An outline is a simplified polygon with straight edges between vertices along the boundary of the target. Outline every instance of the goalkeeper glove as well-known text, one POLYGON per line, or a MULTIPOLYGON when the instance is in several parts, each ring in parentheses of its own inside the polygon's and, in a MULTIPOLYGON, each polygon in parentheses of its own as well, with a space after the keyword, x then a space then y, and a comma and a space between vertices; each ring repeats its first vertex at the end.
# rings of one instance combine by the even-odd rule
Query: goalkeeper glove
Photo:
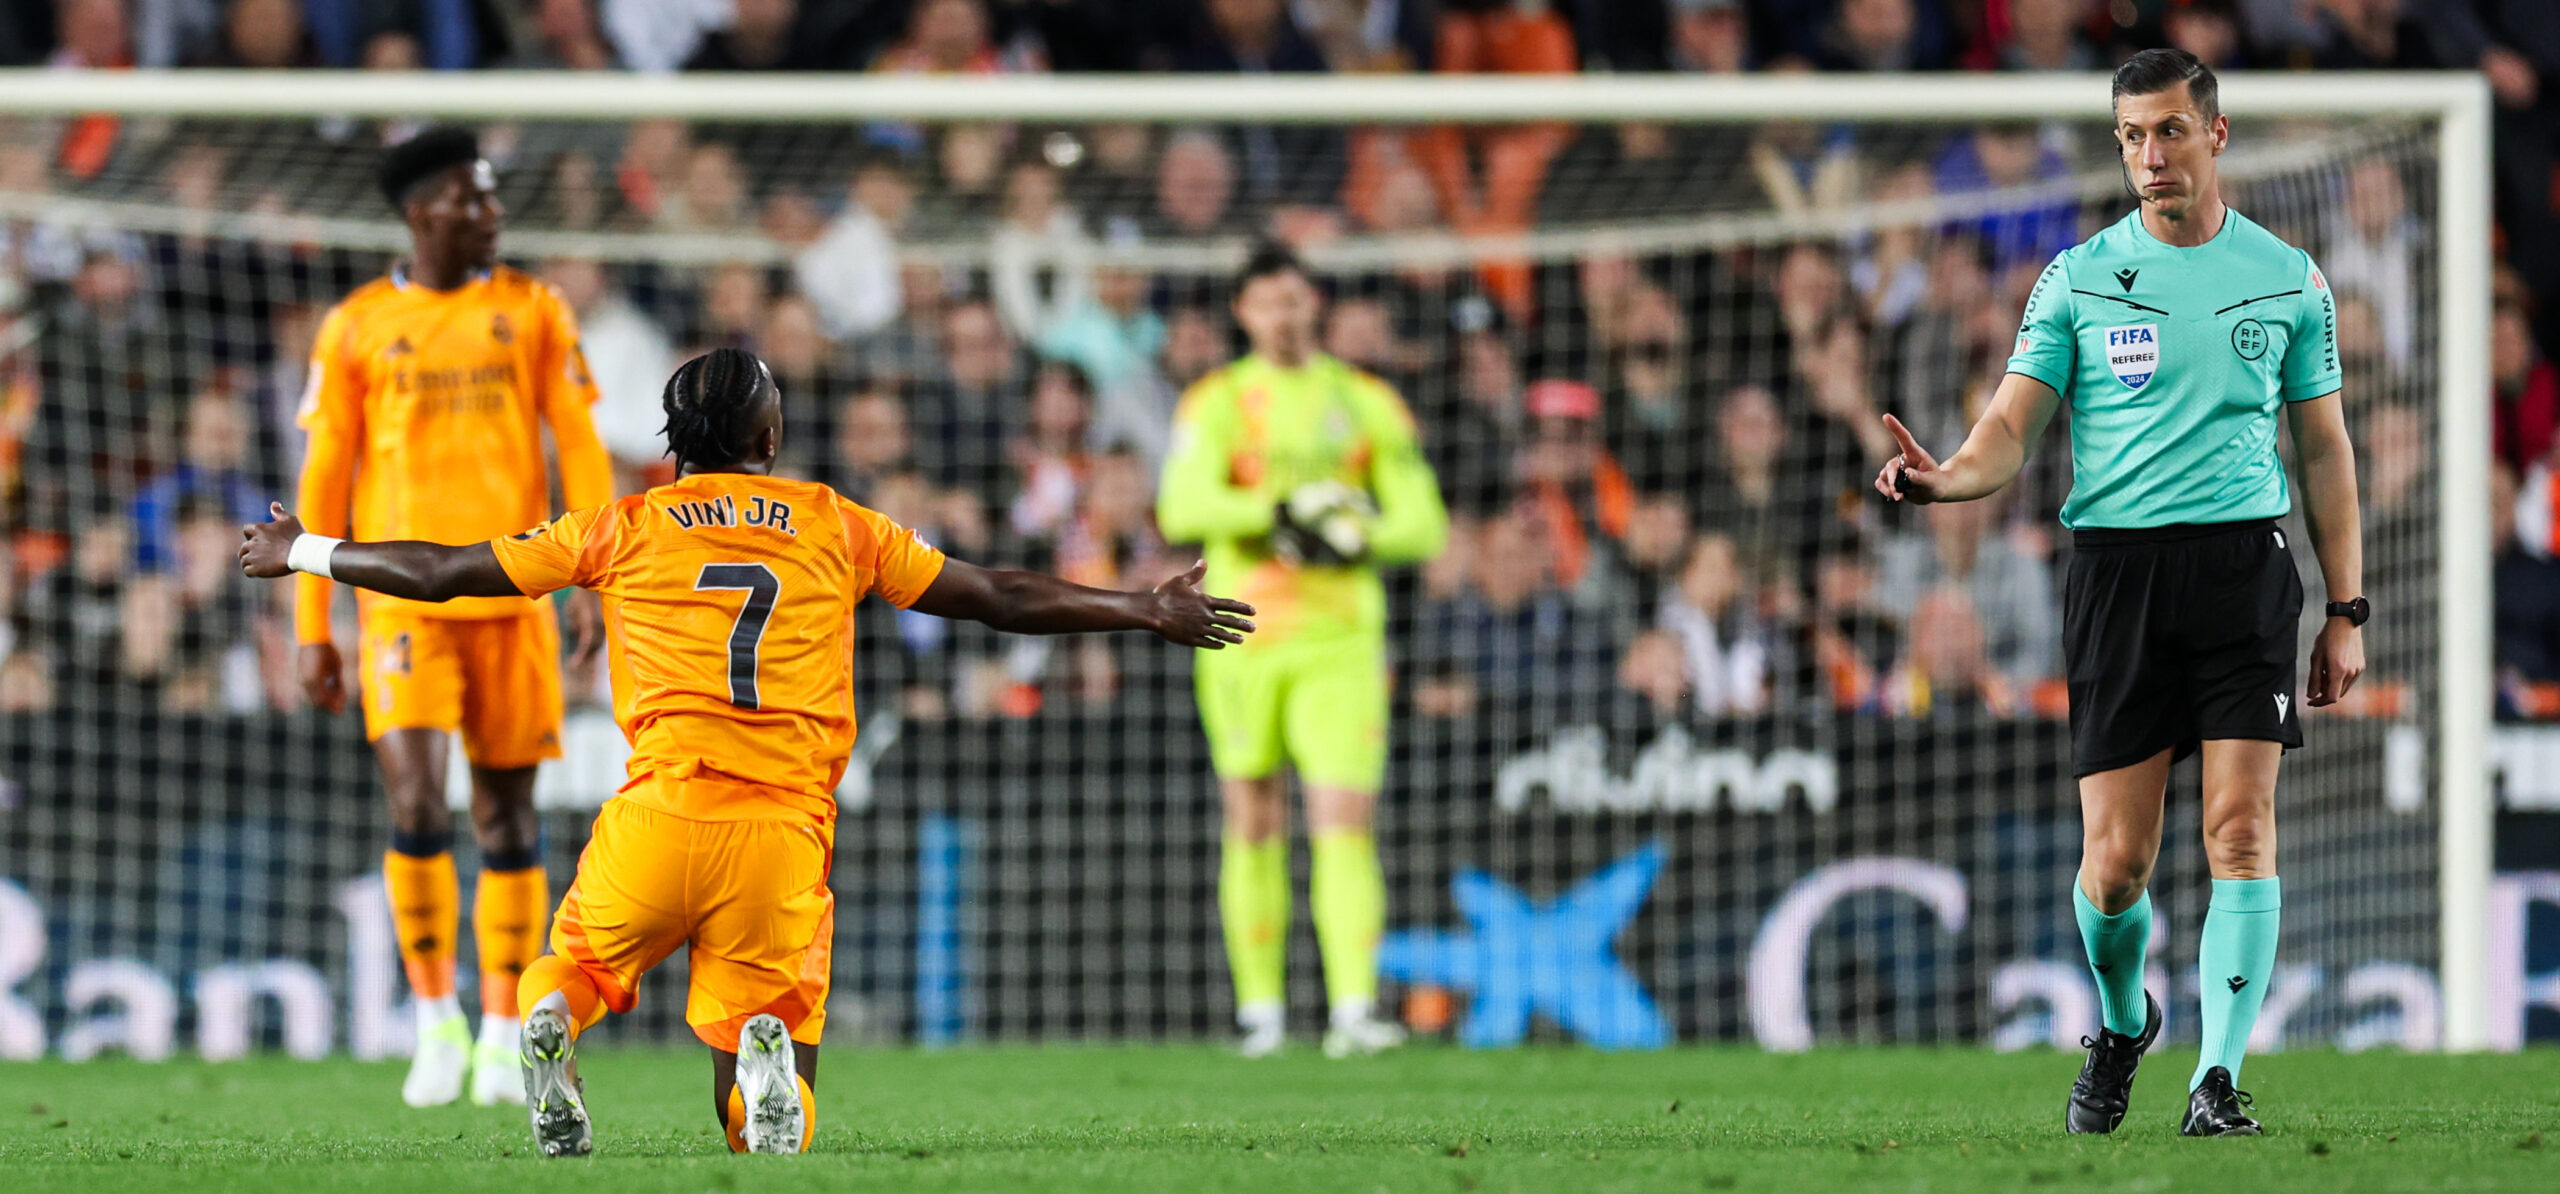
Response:
POLYGON ((1289 563, 1316 566, 1344 566, 1359 563, 1368 554, 1368 522, 1377 514, 1367 492, 1337 480, 1320 480, 1301 485, 1290 492, 1276 507, 1271 540, 1275 554, 1289 563))

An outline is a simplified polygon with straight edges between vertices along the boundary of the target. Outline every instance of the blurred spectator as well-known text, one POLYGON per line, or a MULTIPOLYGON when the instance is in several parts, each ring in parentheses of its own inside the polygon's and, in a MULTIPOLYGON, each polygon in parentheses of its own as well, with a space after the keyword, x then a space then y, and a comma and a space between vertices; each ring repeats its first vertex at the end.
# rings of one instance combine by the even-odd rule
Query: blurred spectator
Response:
POLYGON ((1746 157, 1767 204, 1781 213, 1796 214, 1839 207, 1855 200, 1862 185, 1862 168, 1852 128, 1844 124, 1820 126, 1800 121, 1770 121, 1757 126, 1746 157))
MULTIPOLYGON (((1175 68, 1186 72, 1240 74, 1322 73, 1329 66, 1298 30, 1283 0, 1202 0, 1203 20, 1191 45, 1174 57, 1175 68)), ((1249 125, 1234 130, 1234 144, 1246 194, 1289 203, 1331 197, 1342 156, 1338 134, 1321 127, 1249 125)))
POLYGON ((668 231, 743 232, 753 227, 748 186, 734 149, 717 142, 706 142, 694 146, 686 153, 679 187, 666 196, 657 213, 656 226, 668 231))
POLYGON ((933 227, 941 233, 974 236, 982 233, 984 224, 999 213, 1000 182, 1013 131, 1006 126, 982 123, 941 126, 933 143, 934 185, 928 192, 934 200, 924 213, 934 220, 933 227))
POLYGON ((509 40, 515 50, 507 65, 525 69, 600 70, 613 68, 617 63, 600 24, 595 0, 536 0, 528 7, 515 10, 519 25, 509 40))
POLYGON ((642 223, 655 223, 684 182, 683 173, 691 160, 691 132, 682 120, 652 119, 633 122, 625 138, 615 175, 615 186, 623 207, 642 223))
POLYGON ((2556 433, 2560 433, 2560 370, 2544 355, 2534 341, 2527 313, 2521 306, 2510 303, 2497 306, 2491 327, 2491 363, 2494 386, 2493 428, 2496 459, 2519 475, 2552 453, 2556 433))
POLYGON ((2187 51, 2219 72, 2246 66, 2245 44, 2238 10, 2233 0, 2175 0, 2163 17, 2163 32, 2169 46, 2187 51))
MULTIPOLYGON (((1948 195, 2031 187, 2064 179, 2069 169, 2058 150, 2041 142, 2038 128, 2033 122, 1992 122, 1953 142, 1935 163, 1937 190, 1948 195)), ((2080 240, 2078 205, 2058 197, 2016 200, 1977 218, 1959 223, 1955 230, 1978 239, 1989 249, 1995 271, 2030 263, 2040 271, 2051 259, 2080 240)))
POLYGON ((1178 395, 1231 358, 1222 319, 1201 307, 1184 307, 1177 310, 1168 322, 1161 364, 1168 386, 1178 395))
POLYGON ((1892 409, 1921 442, 1938 452, 1962 443, 1976 415, 1967 403, 1969 383, 1989 364, 2004 365, 2017 324, 1994 294, 1980 243, 1960 236, 1936 239, 1929 251, 1926 282, 1917 306, 1889 340, 1897 368, 1892 384, 1892 409))
POLYGON ((1935 504, 1922 508, 1926 534, 1887 537, 1880 546, 1880 607, 1896 618, 1918 628, 1922 596, 1942 588, 1963 591, 1978 622, 1976 632, 1990 667, 2005 679, 2013 692, 2027 692, 2039 681, 2059 675, 2057 595, 2050 567, 2003 528, 2009 501, 1995 498, 1969 502, 1935 504))
POLYGON ((225 19, 221 41, 202 65, 232 68, 259 69, 307 68, 321 64, 304 18, 304 10, 296 0, 233 0, 225 19))
POLYGON ((2413 363, 2420 317, 2419 296, 2422 289, 2419 259, 2425 243, 2425 225, 2409 210, 2404 183, 2395 165, 2379 155, 2359 161, 2347 176, 2343 203, 2330 208, 2325 247, 2316 259, 2330 286, 2362 292, 2372 300, 2379 316, 2385 355, 2394 369, 2405 370, 2413 363))
MULTIPOLYGON (((1561 121, 1512 126, 1437 126, 1425 140, 1423 157, 1449 223, 1462 235, 1506 235, 1527 231, 1534 222, 1549 163, 1574 137, 1574 127, 1561 121)), ((1433 69, 1444 74, 1571 74, 1579 67, 1571 26, 1540 0, 1449 0, 1439 18, 1433 69)), ((1481 269, 1487 289, 1515 313, 1523 312, 1529 299, 1527 267, 1519 262, 1489 262, 1481 269)))
POLYGON ((1617 338, 1605 344, 1608 390, 1604 405, 1607 446, 1635 486, 1647 492, 1693 491, 1703 475, 1705 463, 1700 447, 1706 433, 1706 415, 1688 378, 1686 322, 1666 291, 1649 284, 1637 288, 1617 338))
POLYGON ((1059 574, 1075 582, 1096 587, 1126 590, 1144 590, 1179 572, 1189 563, 1172 555, 1154 528, 1152 466, 1131 452, 1112 449, 1093 457, 1074 517, 1060 534, 1055 558, 1059 574))
POLYGON ((1601 398, 1590 385, 1577 381, 1545 380, 1531 384, 1525 395, 1530 434, 1520 456, 1519 475, 1523 508, 1541 520, 1541 537, 1549 548, 1555 582, 1584 599, 1591 599, 1608 580, 1606 563, 1611 548, 1625 537, 1636 494, 1624 470, 1601 442, 1601 398))
POLYGON ((1680 717, 1686 709, 1689 690, 1688 666, 1680 637, 1672 631, 1657 628, 1639 632, 1630 641, 1617 670, 1619 688, 1644 698, 1654 716, 1668 719, 1680 717))
POLYGON ((735 0, 599 0, 603 32, 626 67, 642 73, 672 72, 693 55, 706 34, 732 20, 735 0))
MULTIPOLYGON (((46 63, 57 70, 124 70, 137 65, 126 0, 58 0, 56 33, 57 47, 46 63)), ((119 116, 92 113, 69 120, 57 148, 57 162, 65 173, 77 178, 95 177, 113 156, 124 124, 119 116)))
MULTIPOLYGON (((2312 0, 2320 33, 2311 64, 2322 69, 2424 69, 2446 65, 2432 39, 2439 36, 2428 22, 2410 14, 2403 0, 2312 0)), ((2458 7, 2454 4, 2430 6, 2432 12, 2458 7)))
POLYGON ((1512 491, 1514 462, 1526 437, 1528 414, 1520 367, 1505 337, 1492 331, 1462 335, 1457 351, 1454 399, 1429 408, 1424 422, 1434 433, 1425 437, 1425 446, 1453 508, 1482 513, 1508 505, 1512 491))
POLYGON ((1187 130, 1173 135, 1159 160, 1155 187, 1156 203, 1148 231, 1149 237, 1206 238, 1234 234, 1250 227, 1230 209, 1235 187, 1234 164, 1229 154, 1215 135, 1201 130, 1187 130))
POLYGON ((1877 590, 1877 569, 1864 544, 1853 536, 1838 536, 1825 544, 1814 562, 1811 609, 1799 629, 1798 659, 1811 673, 1798 679, 1796 686, 1823 707, 1842 711, 1874 708, 1880 694, 1880 679, 1901 655, 1902 629, 1881 607, 1877 590))
POLYGON ((904 38, 880 52, 871 65, 874 70, 898 73, 948 74, 977 74, 1036 67, 1028 62, 1009 62, 991 41, 991 25, 984 0, 917 0, 912 9, 904 38))
POLYGON ((1984 617, 1963 588, 1943 587, 1929 591, 1914 605, 1907 655, 1897 662, 1881 693, 1883 712, 1897 717, 1922 717, 1976 710, 1999 716, 2015 715, 2022 706, 2017 688, 1993 666, 1985 647, 1984 617))
POLYGON ((1692 522, 1688 493, 1659 492, 1640 496, 1634 504, 1621 546, 1632 584, 1633 608, 1653 609, 1685 565, 1692 538, 1692 522))
POLYGON ((1142 270, 1113 262, 1114 255, 1137 247, 1135 229, 1123 220, 1104 248, 1102 261, 1093 272, 1092 287, 1079 306, 1065 310, 1038 339, 1036 347, 1046 357, 1073 362, 1091 379, 1095 394, 1094 433, 1097 443, 1132 448, 1152 467, 1163 459, 1175 394, 1154 363, 1169 339, 1168 325, 1146 302, 1150 281, 1142 270))
POLYGON ((126 590, 123 611, 123 657, 127 681, 156 682, 162 707, 176 713, 246 712, 293 700, 291 688, 267 683, 268 676, 291 676, 290 653, 281 629, 261 615, 266 588, 244 577, 236 564, 240 519, 200 495, 178 508, 170 572, 135 577, 126 590))
POLYGON ((544 267, 544 278, 558 289, 577 317, 581 350, 600 395, 592 410, 596 430, 616 462, 621 492, 631 492, 645 473, 664 465, 662 391, 676 363, 674 347, 665 331, 627 299, 600 264, 590 259, 557 259, 544 267))
POLYGON ((29 640, 50 656, 53 685, 73 705, 124 700, 156 701, 157 693, 150 685, 128 680, 125 642, 131 575, 130 522, 108 508, 89 511, 73 530, 68 563, 38 578, 26 593, 29 640))
POLYGON ((1062 203, 1059 171, 1042 160, 1015 163, 1006 176, 1003 210, 990 242, 990 270, 994 301, 1010 332, 1024 341, 1037 341, 1065 315, 1091 306, 1094 247, 1075 212, 1062 203))
POLYGON ((1742 0, 1670 0, 1669 65, 1681 71, 1727 74, 1748 70, 1751 37, 1749 12, 1742 0))
POLYGON ((1999 69, 2016 71, 2088 71, 2102 65, 2096 49, 2084 35, 2092 0, 2007 0, 2008 35, 1997 51, 1999 69))
POLYGON ((919 390, 912 413, 919 457, 934 485, 971 492, 984 504, 995 504, 1008 461, 1006 445, 1027 402, 1019 354, 988 301, 973 298, 954 305, 945 316, 942 338, 945 372, 919 390))
MULTIPOLYGON (((2517 513, 2522 508, 2541 507, 2543 530, 2549 530, 2549 508, 2560 496, 2546 493, 2520 500, 2518 474, 2502 465, 2492 467, 2492 518, 2495 663, 2499 682, 2501 715, 2560 720, 2560 558, 2547 542, 2535 551, 2519 538, 2517 513)), ((2546 486, 2553 474, 2546 468, 2539 473, 2546 486)))
POLYGON ((1810 551, 1827 512, 1824 500, 1805 471, 1795 466, 1785 419, 1772 395, 1763 387, 1742 385, 1726 395, 1716 415, 1712 452, 1704 481, 1695 493, 1697 523, 1725 530, 1734 539, 1747 566, 1763 575, 1792 571, 1797 554, 1810 551))
POLYGON ((170 375, 160 323, 138 267, 124 255, 103 248, 88 251, 66 294, 51 306, 36 344, 41 403, 28 431, 25 465, 31 520, 44 529, 62 529, 70 513, 127 495, 155 462, 149 441, 158 407, 183 380, 170 375))
POLYGON ((236 525, 267 521, 266 507, 274 491, 261 480, 251 458, 255 429, 251 412, 238 396, 222 389, 205 389, 188 402, 180 463, 141 489, 131 506, 135 572, 150 576, 170 570, 178 558, 179 511, 197 507, 236 525))
POLYGON ((1787 0, 1772 7, 1796 12, 1789 24, 1802 28, 1805 15, 1829 8, 1830 19, 1818 26, 1818 32, 1807 45, 1800 32, 1795 52, 1829 69, 1859 71, 1936 70, 1948 64, 1948 42, 1945 19, 1936 0, 1840 0, 1827 6, 1819 0, 1787 0))
POLYGON ((1453 597, 1427 602, 1415 632, 1415 653, 1422 674, 1441 684, 1455 684, 1460 692, 1436 694, 1452 706, 1496 713, 1498 725, 1535 721, 1544 725, 1590 716, 1608 693, 1618 654, 1606 615, 1576 603, 1556 580, 1546 515, 1525 506, 1485 520, 1474 556, 1473 583, 1453 597))
POLYGON ((469 0, 414 0, 408 3, 384 4, 377 0, 298 0, 302 18, 307 25, 317 65, 344 68, 364 64, 369 69, 387 69, 371 63, 386 38, 406 43, 409 65, 403 69, 468 70, 481 64, 483 10, 469 0))
MULTIPOLYGON (((1916 307, 1928 299, 1930 266, 1926 258, 1931 241, 1917 222, 1890 223, 1860 238, 1849 272, 1850 281, 1861 301, 1862 314, 1869 326, 1888 332, 1897 329, 1916 307)), ((1934 195, 1934 184, 1928 167, 1912 162, 1892 171, 1874 188, 1873 202, 1923 204, 1934 195)))
POLYGON ((834 456, 818 478, 852 499, 866 503, 887 478, 913 470, 913 442, 905 406, 885 387, 874 386, 855 392, 840 405, 835 422, 836 437, 834 456))
POLYGON ((700 41, 693 53, 682 62, 686 71, 822 70, 849 69, 856 65, 849 51, 810 18, 827 10, 827 4, 804 5, 801 0, 733 0, 733 14, 727 24, 700 41))
POLYGON ((1306 37, 1318 47, 1321 57, 1333 70, 1349 73, 1401 73, 1427 66, 1432 50, 1435 16, 1429 5, 1391 0, 1302 0, 1291 7, 1306 37))
POLYGON ((855 172, 843 209, 824 226, 822 233, 794 258, 794 274, 799 290, 816 304, 827 334, 836 340, 875 333, 897 316, 903 299, 896 239, 914 207, 914 187, 902 169, 884 158, 865 165, 855 172))
POLYGON ((1026 539, 1051 544, 1079 510, 1081 488, 1088 472, 1093 403, 1090 381, 1079 367, 1062 360, 1042 363, 1034 373, 1024 430, 1007 448, 1015 485, 1007 519, 1014 533, 1026 539))
POLYGON ((823 334, 815 307, 805 298, 793 293, 776 297, 765 309, 754 340, 755 350, 771 371, 781 392, 786 416, 795 425, 809 428, 812 442, 822 444, 832 439, 834 404, 845 382, 834 358, 833 348, 823 334))
POLYGON ((2335 299, 2337 325, 2336 342, 2345 390, 2351 405, 2383 400, 2404 400, 2410 396, 2411 379, 2395 368, 2387 358, 2380 317, 2373 302, 2359 293, 2341 289, 2335 299))
POLYGON ((734 263, 713 267, 700 283, 699 307, 690 313, 691 321, 681 338, 690 344, 705 346, 729 345, 748 347, 755 343, 768 300, 765 272, 747 264, 734 263))
POLYGON ((1664 595, 1657 618, 1658 624, 1675 635, 1680 645, 1687 688, 1700 715, 1711 717, 1756 713, 1767 707, 1770 645, 1749 598, 1752 587, 1730 536, 1711 532, 1696 538, 1688 552, 1675 587, 1664 595))

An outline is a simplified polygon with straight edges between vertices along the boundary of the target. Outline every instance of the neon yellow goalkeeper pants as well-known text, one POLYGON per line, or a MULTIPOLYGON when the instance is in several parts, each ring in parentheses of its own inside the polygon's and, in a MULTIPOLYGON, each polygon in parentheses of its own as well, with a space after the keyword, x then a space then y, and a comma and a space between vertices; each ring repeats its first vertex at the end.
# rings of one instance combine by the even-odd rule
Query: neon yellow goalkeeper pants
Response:
POLYGON ((1216 773, 1225 779, 1258 779, 1273 775, 1285 760, 1307 784, 1374 792, 1382 785, 1387 750, 1388 676, 1383 638, 1362 635, 1244 646, 1196 653, 1196 691, 1216 773))

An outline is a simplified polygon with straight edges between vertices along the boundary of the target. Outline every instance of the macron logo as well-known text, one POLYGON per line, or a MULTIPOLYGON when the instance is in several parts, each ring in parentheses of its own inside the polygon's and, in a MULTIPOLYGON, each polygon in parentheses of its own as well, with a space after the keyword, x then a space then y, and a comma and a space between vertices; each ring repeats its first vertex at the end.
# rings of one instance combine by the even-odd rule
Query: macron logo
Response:
POLYGON ((2274 695, 2274 701, 2277 709, 2279 724, 2283 723, 2288 715, 2290 700, 2288 695, 2279 693, 2274 695))

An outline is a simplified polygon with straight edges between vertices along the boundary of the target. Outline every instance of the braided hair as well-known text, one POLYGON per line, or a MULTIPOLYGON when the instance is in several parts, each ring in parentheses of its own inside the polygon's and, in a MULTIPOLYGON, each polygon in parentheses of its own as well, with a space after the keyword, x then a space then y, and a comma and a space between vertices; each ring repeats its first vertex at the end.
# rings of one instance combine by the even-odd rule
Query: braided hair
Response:
POLYGON ((681 467, 729 464, 745 459, 751 450, 751 414, 774 383, 765 365, 750 352, 725 346, 689 360, 672 375, 661 395, 668 449, 681 467))

